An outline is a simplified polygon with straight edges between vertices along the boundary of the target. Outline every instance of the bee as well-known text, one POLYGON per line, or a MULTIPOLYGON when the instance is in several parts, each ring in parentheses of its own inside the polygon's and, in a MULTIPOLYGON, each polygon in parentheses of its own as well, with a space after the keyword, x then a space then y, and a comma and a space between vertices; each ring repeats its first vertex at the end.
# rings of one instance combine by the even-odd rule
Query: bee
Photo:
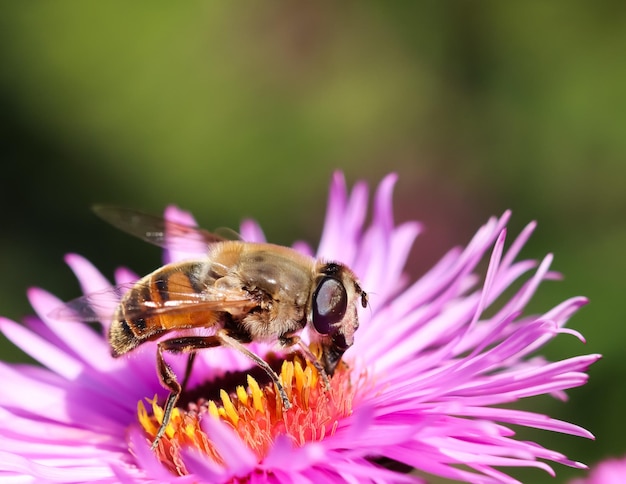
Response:
POLYGON ((160 382, 169 392, 164 408, 164 416, 151 447, 155 449, 169 422, 172 412, 190 376, 196 352, 202 349, 224 346, 241 352, 265 371, 275 385, 285 410, 292 406, 278 376, 268 363, 245 345, 251 342, 277 342, 281 348, 296 348, 316 367, 327 387, 328 383, 344 353, 352 344, 358 325, 357 306, 367 307, 368 298, 353 272, 343 263, 315 259, 291 248, 267 243, 255 243, 229 239, 196 227, 173 222, 135 210, 109 206, 97 206, 93 209, 100 217, 122 230, 158 246, 183 250, 199 243, 207 250, 203 257, 164 265, 128 287, 118 286, 104 292, 75 299, 56 312, 56 317, 69 317, 81 320, 99 320, 103 313, 97 309, 103 297, 115 297, 117 306, 112 316, 108 337, 112 356, 117 358, 134 350, 145 342, 159 340, 156 346, 156 367, 160 382), (188 354, 185 374, 181 383, 164 357, 164 352, 188 354), (194 328, 209 328, 213 330, 209 335, 188 335, 183 331, 194 328), (306 327, 309 331, 313 352, 298 336, 306 327))

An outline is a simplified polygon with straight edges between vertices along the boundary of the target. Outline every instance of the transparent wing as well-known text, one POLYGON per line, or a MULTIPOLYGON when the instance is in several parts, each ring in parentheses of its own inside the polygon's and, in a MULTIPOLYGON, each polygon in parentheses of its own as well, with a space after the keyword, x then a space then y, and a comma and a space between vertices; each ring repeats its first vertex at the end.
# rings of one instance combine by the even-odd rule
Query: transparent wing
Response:
MULTIPOLYGON (((219 312, 238 313, 250 311, 258 305, 245 291, 229 289, 225 290, 204 292, 200 293, 174 290, 161 291, 158 296, 162 299, 157 301, 141 297, 129 298, 124 301, 124 311, 125 317, 131 319, 142 318, 147 319, 161 315, 177 315, 198 312, 214 313, 219 312)), ((112 320, 123 296, 130 290, 136 291, 136 295, 150 294, 151 289, 148 282, 139 282, 114 286, 105 290, 89 294, 67 302, 52 311, 49 315, 52 319, 67 321, 81 321, 86 322, 95 321, 112 320)))
POLYGON ((71 300, 52 310, 48 315, 52 319, 63 321, 83 321, 87 322, 105 320, 111 320, 124 294, 133 287, 134 283, 129 283, 116 286, 71 300))
POLYGON ((92 210, 101 218, 117 228, 150 243, 163 248, 182 251, 195 250, 199 243, 207 246, 214 243, 229 240, 227 238, 200 228, 166 220, 162 217, 149 214, 136 210, 127 208, 105 205, 95 205, 92 210))

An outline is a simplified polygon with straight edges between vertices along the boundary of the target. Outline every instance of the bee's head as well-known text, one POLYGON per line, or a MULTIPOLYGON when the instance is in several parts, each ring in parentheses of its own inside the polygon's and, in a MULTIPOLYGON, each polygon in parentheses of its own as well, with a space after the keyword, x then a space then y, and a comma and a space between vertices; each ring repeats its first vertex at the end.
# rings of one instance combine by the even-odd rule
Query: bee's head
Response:
POLYGON ((326 372, 329 376, 333 374, 345 351, 353 344, 354 334, 358 327, 357 303, 366 308, 368 302, 366 293, 361 289, 354 274, 346 266, 336 263, 327 263, 322 266, 316 287, 312 294, 309 317, 314 333, 314 338, 319 345, 321 354, 318 356, 326 372))

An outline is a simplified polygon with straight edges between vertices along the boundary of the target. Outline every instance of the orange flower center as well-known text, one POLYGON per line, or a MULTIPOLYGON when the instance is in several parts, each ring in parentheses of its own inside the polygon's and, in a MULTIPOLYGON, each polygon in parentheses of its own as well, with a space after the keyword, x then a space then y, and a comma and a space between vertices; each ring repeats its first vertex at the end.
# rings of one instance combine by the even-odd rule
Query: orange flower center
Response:
MULTIPOLYGON (((283 434, 289 436, 295 445, 301 446, 310 441, 319 441, 334 433, 340 420, 351 414, 355 388, 350 379, 350 370, 341 363, 330 381, 330 388, 326 389, 316 370, 310 362, 303 362, 297 355, 293 361, 283 361, 279 377, 293 407, 285 411, 273 383, 261 387, 253 377, 247 375, 247 388, 238 385, 231 393, 221 388, 219 400, 201 400, 188 404, 186 409, 178 407, 173 410, 169 424, 155 451, 156 455, 174 474, 183 475, 188 474, 181 453, 181 449, 192 446, 217 463, 223 463, 222 459, 200 424, 202 418, 217 417, 229 425, 258 457, 259 461, 266 456, 277 436, 283 434)), ((150 416, 142 401, 138 401, 138 419, 151 442, 154 438, 163 418, 163 408, 158 404, 156 396, 148 401, 153 409, 150 416)))

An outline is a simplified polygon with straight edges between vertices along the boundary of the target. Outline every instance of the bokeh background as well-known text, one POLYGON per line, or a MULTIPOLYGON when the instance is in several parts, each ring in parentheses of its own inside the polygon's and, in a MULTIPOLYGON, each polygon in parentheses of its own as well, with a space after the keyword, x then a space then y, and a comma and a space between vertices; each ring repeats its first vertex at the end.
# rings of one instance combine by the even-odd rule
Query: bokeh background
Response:
MULTIPOLYGON (((159 264, 159 250, 118 232, 95 218, 88 209, 94 202, 109 202, 157 213, 171 202, 193 211, 204 227, 237 226, 242 217, 256 217, 272 241, 286 244, 299 237, 316 243, 321 229, 329 179, 334 170, 343 169, 350 184, 361 178, 374 184, 390 170, 400 174, 395 199, 398 220, 420 219, 429 230, 418 240, 408 269, 416 278, 452 245, 465 243, 488 216, 513 208, 512 231, 519 231, 530 219, 539 221, 538 231, 523 254, 529 258, 555 252, 554 267, 566 275, 563 282, 546 284, 532 307, 544 310, 572 295, 588 295, 592 301, 570 323, 587 337, 587 345, 564 335, 545 350, 552 359, 599 351, 605 358, 592 368, 589 385, 569 392, 570 403, 539 397, 523 404, 527 408, 581 424, 596 433, 596 442, 538 431, 521 431, 521 437, 535 440, 587 463, 626 453, 625 325, 626 223, 626 2, 572 2, 567 0, 548 2, 286 2, 1 2, 0 7, 0 198, 3 213, 0 229, 0 313, 17 320, 30 311, 24 291, 31 285, 42 286, 66 299, 78 296, 78 287, 61 259, 67 251, 85 255, 108 275, 121 263, 145 273, 159 264)), ((23 362, 24 356, 1 339, 1 359, 23 362)), ((539 471, 514 473, 525 482, 556 482, 539 471)), ((558 467, 557 483, 581 473, 558 467)))

